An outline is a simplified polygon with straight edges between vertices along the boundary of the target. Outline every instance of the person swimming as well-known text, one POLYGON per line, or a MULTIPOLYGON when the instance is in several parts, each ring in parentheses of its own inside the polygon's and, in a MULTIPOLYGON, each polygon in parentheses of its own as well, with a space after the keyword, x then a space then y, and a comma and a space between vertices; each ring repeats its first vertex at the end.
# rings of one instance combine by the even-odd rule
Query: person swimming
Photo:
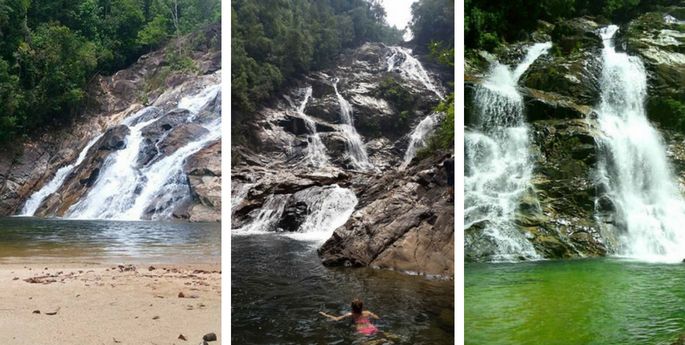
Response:
POLYGON ((364 335, 369 336, 376 334, 378 332, 378 328, 371 323, 370 319, 380 319, 377 315, 367 310, 363 310, 363 302, 358 299, 354 299, 351 303, 352 312, 347 313, 341 316, 335 316, 327 314, 321 311, 318 313, 334 321, 339 321, 347 318, 351 318, 355 325, 357 332, 364 335))

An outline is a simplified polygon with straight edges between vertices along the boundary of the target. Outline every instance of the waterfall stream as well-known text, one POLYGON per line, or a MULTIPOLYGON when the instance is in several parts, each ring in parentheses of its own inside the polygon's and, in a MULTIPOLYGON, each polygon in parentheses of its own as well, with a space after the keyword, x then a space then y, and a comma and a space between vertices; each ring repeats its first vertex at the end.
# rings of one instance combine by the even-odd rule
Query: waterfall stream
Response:
MULTIPOLYGON (((190 190, 183 168, 186 159, 212 142, 221 138, 221 120, 217 113, 208 120, 199 120, 199 115, 211 103, 220 96, 220 84, 214 84, 206 87, 195 94, 181 97, 176 108, 189 110, 189 115, 186 121, 198 124, 205 128, 207 133, 185 144, 169 155, 154 160, 141 167, 138 159, 145 139, 142 130, 159 119, 156 115, 162 114, 157 107, 147 107, 125 118, 120 124, 129 127, 130 132, 126 139, 126 147, 113 153, 107 157, 95 182, 86 195, 68 209, 64 218, 138 220, 146 218, 157 219, 170 218, 175 207, 190 197, 190 190)), ((45 198, 58 191, 69 174, 83 162, 90 148, 102 135, 101 134, 91 140, 81 152, 75 162, 58 170, 53 179, 30 197, 24 206, 22 215, 33 215, 45 198)))
POLYGON ((646 117, 645 104, 647 93, 647 74, 640 59, 615 50, 613 38, 619 27, 612 25, 599 30, 605 46, 602 54, 603 69, 600 81, 601 89, 601 101, 597 109, 598 119, 603 135, 598 138, 600 157, 597 176, 599 184, 605 188, 606 196, 614 204, 617 227, 621 229, 617 254, 644 260, 678 262, 683 259, 685 244, 685 205, 668 162, 662 138, 646 117))
POLYGON ((351 190, 334 185, 324 187, 314 187, 300 191, 292 195, 274 194, 267 197, 263 205, 250 223, 232 232, 239 235, 248 235, 282 231, 277 227, 292 196, 300 201, 305 199, 307 204, 306 217, 295 232, 284 233, 289 237, 299 240, 312 241, 316 243, 321 243, 330 237, 335 229, 343 225, 351 215, 358 201, 355 195, 351 190))
POLYGON ((429 90, 436 94, 441 100, 444 99, 444 95, 433 82, 421 63, 412 54, 412 50, 404 47, 394 46, 389 47, 392 53, 387 59, 387 71, 397 71, 408 79, 417 81, 424 85, 429 90))
POLYGON ((89 150, 100 138, 103 134, 99 134, 88 142, 79 154, 76 161, 72 164, 70 164, 61 168, 56 172, 54 177, 42 188, 30 196, 24 205, 20 214, 22 216, 33 216, 43 200, 60 188, 69 174, 84 161, 89 150))
POLYGON ((486 79, 476 90, 475 101, 478 117, 473 131, 465 131, 465 229, 475 226, 484 226, 484 233, 491 241, 494 246, 489 259, 495 261, 508 261, 520 259, 536 259, 540 257, 532 245, 514 224, 514 217, 521 197, 529 187, 533 164, 529 152, 529 130, 525 121, 523 99, 517 88, 518 80, 528 67, 551 47, 551 42, 535 44, 529 48, 523 61, 512 71, 507 65, 495 63, 486 79))
POLYGON ((355 129, 353 119, 353 110, 351 104, 339 93, 337 86, 338 80, 337 78, 333 80, 333 85, 339 104, 342 123, 341 126, 341 134, 346 138, 346 148, 352 164, 354 168, 362 170, 369 170, 375 168, 369 160, 364 144, 361 137, 355 129))
MULTIPOLYGON (((444 100, 444 96, 425 69, 418 59, 412 56, 411 49, 395 46, 390 47, 392 53, 387 57, 387 71, 396 71, 408 79, 417 81, 429 90, 436 94, 442 100, 444 100)), ((412 131, 410 135, 410 141, 402 163, 398 169, 404 170, 415 156, 417 150, 425 145, 425 140, 428 136, 439 124, 441 119, 437 118, 433 113, 425 117, 412 131)))
POLYGON ((304 94, 304 98, 297 110, 298 114, 302 117, 310 133, 308 139, 309 144, 307 148, 307 158, 310 164, 314 167, 320 167, 328 165, 329 161, 326 153, 326 149, 316 129, 316 126, 314 122, 304 111, 312 94, 312 87, 308 86, 303 90, 304 94))
POLYGON ((406 169, 416 155, 417 150, 425 146, 427 137, 439 124, 443 114, 439 113, 432 113, 421 121, 410 134, 410 141, 402 163, 398 169, 402 170, 406 169))

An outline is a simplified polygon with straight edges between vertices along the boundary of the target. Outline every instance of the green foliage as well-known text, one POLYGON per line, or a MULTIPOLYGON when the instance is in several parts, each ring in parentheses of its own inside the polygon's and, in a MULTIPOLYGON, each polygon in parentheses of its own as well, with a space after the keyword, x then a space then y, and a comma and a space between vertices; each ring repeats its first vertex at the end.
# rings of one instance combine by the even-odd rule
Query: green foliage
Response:
POLYGON ((388 77, 382 81, 378 87, 374 92, 374 97, 385 99, 395 108, 396 112, 400 114, 398 125, 399 125, 398 129, 407 127, 409 118, 414 111, 418 100, 416 98, 409 90, 392 77, 388 77))
POLYGON ((272 96, 285 80, 312 70, 326 67, 346 48, 357 46, 368 41, 379 41, 389 43, 395 43, 401 39, 401 32, 385 24, 385 11, 378 1, 356 0, 298 0, 288 1, 268 0, 264 1, 244 0, 232 0, 231 5, 232 36, 231 47, 232 108, 236 111, 236 115, 254 110, 258 103, 272 96))
POLYGON ((535 29, 539 20, 554 22, 558 20, 588 15, 593 16, 602 16, 615 22, 622 23, 640 14, 654 9, 661 5, 668 5, 673 0, 541 0, 537 1, 519 0, 465 0, 464 10, 465 14, 464 22, 465 42, 466 47, 494 50, 500 42, 514 41, 535 29))
POLYGON ((454 94, 453 92, 448 95, 446 99, 441 102, 435 109, 436 112, 441 112, 445 114, 445 116, 436 135, 439 147, 445 149, 454 149, 454 128, 455 124, 454 109, 454 94))
POLYGON ((648 114, 651 119, 667 127, 681 132, 685 132, 685 102, 679 100, 674 98, 666 97, 652 98, 648 103, 648 114))
MULTIPOLYGON (((47 125, 64 123, 81 110, 86 96, 86 85, 96 73, 112 73, 131 64, 143 53, 166 42, 169 38, 190 32, 202 26, 218 22, 220 17, 220 0, 89 0, 69 1, 47 0, 0 0, 0 141, 6 141, 47 125)), ((171 56, 169 69, 193 69, 192 62, 183 52, 178 52, 178 56, 171 56)))
POLYGON ((429 52, 430 56, 442 64, 450 67, 454 67, 454 47, 444 47, 444 42, 440 41, 431 41, 429 44, 429 52))
POLYGON ((409 26, 413 34, 413 41, 421 50, 430 47, 431 42, 435 42, 439 41, 444 43, 446 48, 452 48, 454 44, 454 0, 420 0, 411 5, 412 19, 409 26))

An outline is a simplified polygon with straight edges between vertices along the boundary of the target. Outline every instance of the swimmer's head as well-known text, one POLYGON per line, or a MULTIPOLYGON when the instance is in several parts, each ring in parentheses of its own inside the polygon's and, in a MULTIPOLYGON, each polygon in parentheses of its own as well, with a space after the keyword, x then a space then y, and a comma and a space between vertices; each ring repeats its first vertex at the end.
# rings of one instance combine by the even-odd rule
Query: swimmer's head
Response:
POLYGON ((361 314, 363 310, 363 302, 359 299, 354 299, 351 303, 352 312, 355 314, 361 314))

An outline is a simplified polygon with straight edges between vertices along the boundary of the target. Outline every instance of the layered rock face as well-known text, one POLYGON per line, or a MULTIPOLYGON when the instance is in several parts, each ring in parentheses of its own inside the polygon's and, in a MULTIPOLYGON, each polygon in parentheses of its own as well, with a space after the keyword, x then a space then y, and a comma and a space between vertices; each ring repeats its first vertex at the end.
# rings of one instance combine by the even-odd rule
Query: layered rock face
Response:
MULTIPOLYGON (((595 109, 600 103, 600 78, 602 71, 602 41, 597 30, 609 23, 597 23, 591 18, 578 18, 555 24, 541 23, 540 29, 531 35, 536 42, 551 41, 552 47, 547 54, 536 60, 520 78, 519 89, 524 98, 525 114, 530 130, 531 143, 528 151, 535 162, 529 188, 521 197, 513 221, 520 233, 530 242, 541 257, 554 258, 601 256, 615 253, 621 229, 615 227, 610 216, 615 210, 610 202, 604 198, 597 174, 600 132, 595 109)), ((616 46, 640 57, 648 72, 648 116, 664 136, 673 168, 683 181, 683 135, 678 121, 684 118, 673 101, 684 102, 683 87, 685 72, 681 59, 685 29, 675 16, 684 14, 682 8, 671 8, 668 13, 648 13, 622 26, 616 38, 616 46)), ((474 90, 488 71, 488 59, 508 62, 521 60, 521 47, 532 44, 527 42, 512 45, 498 57, 476 52, 467 52, 466 87, 467 132, 478 114, 473 105, 474 90)), ((487 260, 490 249, 482 226, 476 225, 465 229, 465 259, 472 261, 487 260)))
POLYGON ((441 165, 444 158, 415 158, 406 170, 400 170, 407 148, 418 140, 411 138, 412 130, 433 111, 444 91, 436 75, 426 71, 407 49, 375 43, 368 43, 341 56, 333 68, 312 73, 292 83, 279 97, 240 123, 233 122, 233 128, 242 128, 241 133, 234 133, 232 147, 232 226, 235 232, 266 231, 290 233, 294 237, 325 243, 319 253, 325 265, 353 264, 448 276, 453 274, 453 202, 447 200, 446 178, 441 165), (369 244, 365 251, 358 249, 369 244))
MULTIPOLYGON (((141 170, 178 155, 189 143, 208 135, 207 126, 220 117, 220 97, 215 96, 197 101, 204 104, 181 104, 184 100, 202 97, 201 92, 210 86, 220 84, 220 28, 216 26, 180 39, 178 43, 174 42, 167 48, 144 55, 133 66, 108 77, 98 76, 89 87, 89 96, 85 112, 73 122, 61 128, 51 129, 39 137, 29 139, 12 149, 0 153, 0 215, 22 214, 28 209, 37 216, 69 216, 72 207, 91 195, 94 188, 111 176, 103 175, 116 157, 131 149, 138 140, 133 138, 136 126, 141 126, 140 150, 130 162, 131 170, 141 170), (184 46, 197 68, 194 72, 177 72, 166 58, 169 49, 177 49, 184 46), (29 199, 41 190, 46 194, 34 197, 35 207, 31 207, 29 199)), ((185 204, 177 210, 159 218, 180 217, 195 220, 218 220, 220 213, 220 202, 208 202, 206 196, 220 193, 220 184, 206 182, 206 172, 210 171, 213 178, 221 177, 213 161, 220 162, 220 151, 204 149, 194 155, 205 154, 205 159, 191 159, 186 163, 187 181, 178 184, 188 186, 187 200, 180 201, 181 196, 147 205, 140 218, 156 218, 156 212, 165 202, 167 210, 174 203, 185 204), (199 204, 211 210, 200 209, 199 204), (200 181, 190 177, 195 175, 200 181)), ((150 185, 142 173, 136 178, 140 185, 132 187, 134 196, 144 192, 142 185, 150 185)))
POLYGON ((454 275, 454 208, 453 197, 447 185, 447 171, 444 167, 445 161, 451 157, 447 156, 422 161, 403 172, 396 172, 377 177, 368 189, 361 192, 359 203, 356 210, 346 224, 335 231, 319 250, 324 265, 367 266, 448 277, 454 275))

